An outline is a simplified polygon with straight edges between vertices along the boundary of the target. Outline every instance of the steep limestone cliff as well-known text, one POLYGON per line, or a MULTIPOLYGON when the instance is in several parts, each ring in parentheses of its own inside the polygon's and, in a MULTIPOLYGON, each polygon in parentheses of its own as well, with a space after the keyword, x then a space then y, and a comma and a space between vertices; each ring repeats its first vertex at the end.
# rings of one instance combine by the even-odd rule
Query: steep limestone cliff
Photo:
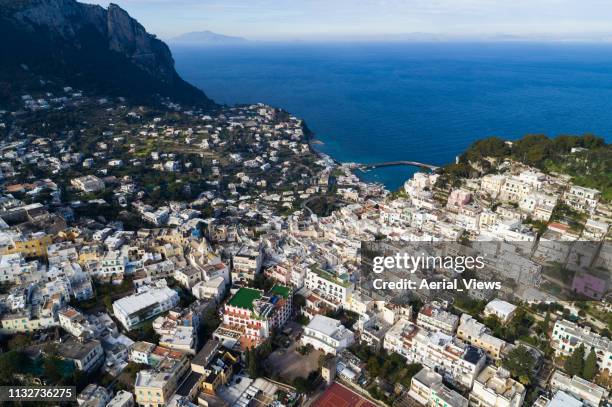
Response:
POLYGON ((91 89, 107 94, 112 94, 141 99, 153 98, 159 95, 169 97, 179 102, 194 104, 211 108, 215 104, 201 91, 181 79, 174 67, 174 61, 167 45, 151 34, 124 10, 112 3, 107 9, 100 6, 80 3, 74 0, 0 0, 0 82, 14 80, 17 71, 26 67, 28 71, 63 81, 69 85, 91 89))

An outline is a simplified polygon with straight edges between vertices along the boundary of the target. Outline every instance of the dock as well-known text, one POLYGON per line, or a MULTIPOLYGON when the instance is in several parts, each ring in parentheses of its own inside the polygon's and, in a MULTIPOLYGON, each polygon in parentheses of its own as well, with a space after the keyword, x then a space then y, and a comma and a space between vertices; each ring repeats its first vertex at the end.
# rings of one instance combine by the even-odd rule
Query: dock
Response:
POLYGON ((413 161, 388 161, 390 162, 385 162, 365 164, 356 164, 356 168, 364 171, 379 168, 394 166, 410 166, 422 168, 432 171, 436 170, 440 167, 429 164, 413 161))

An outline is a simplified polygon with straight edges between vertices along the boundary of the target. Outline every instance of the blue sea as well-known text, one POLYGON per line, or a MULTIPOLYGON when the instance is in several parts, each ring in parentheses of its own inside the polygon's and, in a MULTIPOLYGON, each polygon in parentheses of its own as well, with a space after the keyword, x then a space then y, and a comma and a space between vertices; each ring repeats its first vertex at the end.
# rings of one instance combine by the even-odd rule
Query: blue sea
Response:
MULTIPOLYGON (((556 44, 514 43, 414 43, 312 44, 306 43, 274 44, 255 43, 241 46, 187 47, 173 46, 178 72, 187 80, 200 87, 214 100, 228 105, 261 102, 280 107, 304 119, 323 145, 318 148, 341 161, 368 163, 398 160, 419 161, 436 165, 449 163, 476 139, 494 135, 509 139, 537 133, 551 135, 593 133, 612 141, 612 44, 560 43, 556 44)), ((392 190, 398 188, 416 170, 409 167, 390 167, 363 174, 365 180, 382 182, 392 190)))

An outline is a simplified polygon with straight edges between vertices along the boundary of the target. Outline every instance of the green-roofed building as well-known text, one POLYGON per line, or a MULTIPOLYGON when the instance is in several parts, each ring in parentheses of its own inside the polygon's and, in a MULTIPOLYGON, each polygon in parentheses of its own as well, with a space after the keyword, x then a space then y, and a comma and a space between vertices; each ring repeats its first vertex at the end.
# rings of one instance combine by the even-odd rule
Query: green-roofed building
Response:
POLYGON ((288 299, 290 296, 291 291, 289 287, 284 286, 280 285, 275 285, 271 288, 270 293, 272 295, 279 295, 286 299, 288 299))
POLYGON ((223 311, 223 322, 213 334, 214 338, 222 342, 226 347, 231 348, 237 345, 243 350, 258 346, 269 336, 272 329, 282 327, 290 317, 292 313, 292 289, 281 285, 275 285, 264 295, 263 291, 252 288, 241 287, 224 306, 223 311))
POLYGON ((233 297, 228 301, 228 305, 239 308, 251 310, 251 312, 254 308, 254 302, 259 299, 263 296, 263 292, 259 290, 250 288, 243 287, 239 289, 233 297))

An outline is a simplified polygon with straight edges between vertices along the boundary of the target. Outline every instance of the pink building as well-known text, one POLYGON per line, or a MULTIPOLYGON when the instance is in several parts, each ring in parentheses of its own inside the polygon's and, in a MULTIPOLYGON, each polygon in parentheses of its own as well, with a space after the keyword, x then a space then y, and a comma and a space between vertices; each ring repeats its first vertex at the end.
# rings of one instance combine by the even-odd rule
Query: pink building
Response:
POLYGON ((584 272, 577 272, 574 277, 572 284, 572 291, 576 293, 595 300, 601 300, 607 290, 607 284, 608 280, 604 276, 600 276, 584 272))
POLYGON ((471 200, 471 193, 467 191, 460 189, 454 189, 450 194, 447 203, 447 207, 462 207, 468 204, 471 200))

